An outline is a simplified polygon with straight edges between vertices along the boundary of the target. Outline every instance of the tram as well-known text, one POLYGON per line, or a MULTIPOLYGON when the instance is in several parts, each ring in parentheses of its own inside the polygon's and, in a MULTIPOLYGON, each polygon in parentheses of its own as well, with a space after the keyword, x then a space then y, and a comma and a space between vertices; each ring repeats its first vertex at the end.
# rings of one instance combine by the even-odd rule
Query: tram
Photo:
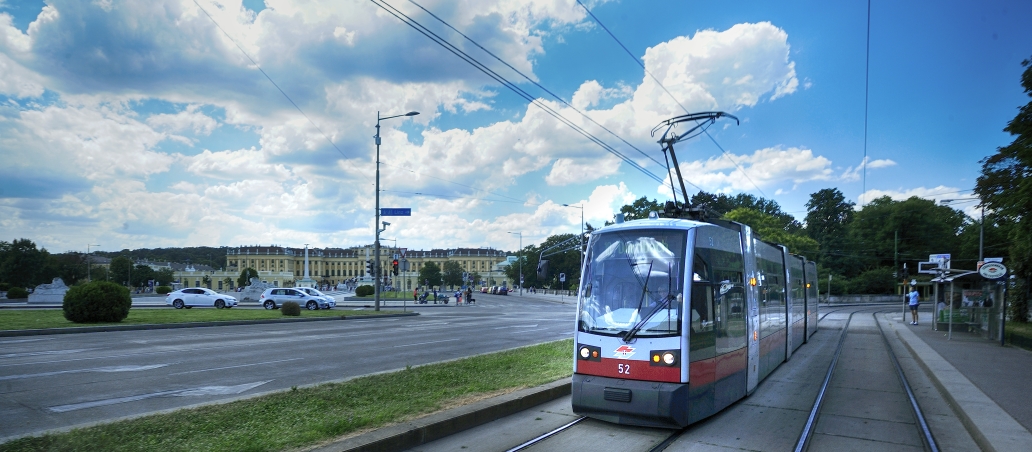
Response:
POLYGON ((654 211, 647 219, 624 221, 592 231, 586 251, 579 290, 571 405, 577 414, 621 424, 656 427, 680 428, 710 416, 750 393, 817 330, 817 275, 815 263, 793 254, 784 246, 763 241, 746 224, 660 217, 654 211))

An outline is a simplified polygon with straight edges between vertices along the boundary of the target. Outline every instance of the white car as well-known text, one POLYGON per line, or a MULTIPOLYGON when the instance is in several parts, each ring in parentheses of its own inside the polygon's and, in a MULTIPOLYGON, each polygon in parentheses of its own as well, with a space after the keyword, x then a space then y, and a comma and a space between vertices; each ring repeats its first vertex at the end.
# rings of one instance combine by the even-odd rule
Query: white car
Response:
POLYGON ((303 291, 302 288, 270 288, 265 290, 259 298, 259 302, 265 309, 270 310, 278 309, 284 302, 291 301, 295 302, 309 310, 316 310, 321 308, 328 309, 335 306, 335 301, 330 297, 324 295, 314 296, 303 291))
POLYGON ((166 298, 166 305, 171 306, 177 309, 190 308, 195 306, 214 307, 218 309, 237 307, 238 302, 235 297, 219 293, 206 288, 195 287, 193 288, 185 288, 169 293, 166 298))

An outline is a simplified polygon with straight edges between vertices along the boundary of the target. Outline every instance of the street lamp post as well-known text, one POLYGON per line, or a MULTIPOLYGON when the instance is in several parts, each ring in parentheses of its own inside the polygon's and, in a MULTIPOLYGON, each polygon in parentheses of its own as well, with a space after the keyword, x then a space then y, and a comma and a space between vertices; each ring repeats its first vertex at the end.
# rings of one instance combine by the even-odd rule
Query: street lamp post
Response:
MULTIPOLYGON (((980 231, 979 242, 979 253, 978 262, 982 262, 984 259, 984 205, 981 205, 980 231)), ((960 198, 956 199, 946 199, 940 200, 940 204, 944 205, 948 205, 953 202, 960 201, 980 200, 980 198, 960 198)))
POLYGON ((88 247, 87 258, 88 278, 88 282, 91 282, 91 260, 90 247, 93 246, 97 246, 99 247, 101 245, 92 244, 88 244, 87 247, 88 247))
MULTIPOLYGON (((374 226, 375 230, 374 253, 374 272, 375 277, 374 286, 374 297, 375 311, 380 311, 380 287, 379 283, 380 275, 380 250, 379 237, 381 232, 380 225, 380 179, 379 160, 381 139, 380 136, 380 121, 382 120, 406 116, 415 116, 420 112, 412 111, 405 114, 381 117, 378 110, 377 115, 376 133, 374 137, 376 148, 375 189, 375 219, 374 226)), ((385 222, 384 226, 390 224, 385 222)))
POLYGON ((519 276, 520 296, 522 296, 523 290, 523 284, 522 261, 522 231, 517 232, 507 232, 510 234, 518 234, 520 238, 520 249, 518 254, 519 266, 519 276))
POLYGON ((579 205, 562 204, 563 206, 570 207, 575 207, 581 209, 581 224, 580 245, 580 249, 582 261, 581 263, 583 266, 584 250, 584 246, 583 242, 584 238, 584 215, 583 204, 579 205))

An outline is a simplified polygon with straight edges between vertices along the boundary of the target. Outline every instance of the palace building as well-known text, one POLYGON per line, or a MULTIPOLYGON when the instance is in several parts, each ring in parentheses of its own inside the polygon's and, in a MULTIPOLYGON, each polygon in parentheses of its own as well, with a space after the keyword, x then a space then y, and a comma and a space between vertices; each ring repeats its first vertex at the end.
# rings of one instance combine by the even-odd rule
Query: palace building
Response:
MULTIPOLYGON (((398 276, 390 276, 395 287, 404 290, 411 290, 421 283, 417 282, 419 270, 430 261, 443 268, 445 262, 457 262, 464 272, 475 272, 480 275, 484 285, 512 285, 503 271, 513 261, 504 251, 487 248, 471 248, 416 250, 401 248, 381 247, 381 268, 387 273, 395 256, 408 264, 408 271, 400 271, 398 276)), ((262 281, 282 287, 293 286, 304 277, 305 249, 270 245, 253 245, 226 249, 226 272, 238 274, 246 267, 254 268, 262 281)), ((350 280, 366 277, 367 260, 373 259, 374 248, 372 244, 360 247, 344 248, 308 248, 309 274, 317 283, 334 285, 350 280)))

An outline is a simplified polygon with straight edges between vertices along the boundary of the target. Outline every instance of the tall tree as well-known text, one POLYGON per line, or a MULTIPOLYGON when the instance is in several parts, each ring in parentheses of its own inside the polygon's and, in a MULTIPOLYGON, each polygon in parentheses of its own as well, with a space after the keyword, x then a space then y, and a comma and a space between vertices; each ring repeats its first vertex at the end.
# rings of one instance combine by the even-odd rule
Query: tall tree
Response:
POLYGON ((127 285, 131 284, 132 262, 127 256, 117 256, 112 259, 109 268, 109 275, 112 281, 123 285, 127 285))
POLYGON ((419 283, 422 284, 428 285, 428 287, 440 286, 442 283, 442 274, 440 266, 433 262, 427 262, 419 269, 419 283))
MULTIPOLYGON (((1014 225, 1010 230, 1010 246, 1009 265, 1011 274, 1020 279, 1021 287, 1011 291, 1012 318, 1023 323, 1028 320, 1032 283, 1032 218, 1028 217, 1032 209, 1032 100, 1019 108, 1019 112, 1003 129, 1016 138, 1009 145, 997 148, 997 152, 983 159, 981 174, 976 180, 975 192, 982 201, 984 207, 1014 225)), ((1021 64, 1025 68, 1021 77, 1021 84, 1026 94, 1032 97, 1032 59, 1025 59, 1021 64)))
POLYGON ((725 215, 724 219, 735 221, 749 225, 762 240, 787 246, 790 252, 801 255, 811 259, 817 255, 818 243, 801 231, 792 231, 786 230, 782 221, 774 215, 747 208, 741 207, 733 210, 725 215))
MULTIPOLYGON (((849 238, 857 245, 852 258, 861 264, 860 271, 870 270, 879 267, 892 268, 895 262, 906 263, 911 270, 917 267, 917 262, 926 260, 929 254, 949 253, 954 255, 955 237, 965 219, 964 214, 945 206, 939 206, 930 200, 914 197, 899 202, 885 196, 874 200, 855 214, 855 219, 849 224, 849 238)), ((845 276, 855 277, 860 273, 845 276)))
POLYGON ((35 243, 28 239, 17 239, 12 242, 0 241, 0 282, 5 282, 14 287, 30 288, 40 284, 51 282, 52 278, 57 276, 58 271, 56 267, 47 265, 49 254, 46 249, 38 249, 35 243))
POLYGON ((857 273, 854 264, 855 260, 851 258, 852 247, 848 241, 848 226, 853 220, 855 203, 846 200, 843 194, 837 188, 826 188, 810 195, 810 200, 806 203, 807 213, 805 220, 805 230, 808 235, 819 243, 819 252, 813 258, 835 274, 843 275, 857 273))
POLYGON ((444 263, 443 268, 443 275, 442 273, 443 284, 452 287, 463 285, 462 276, 463 271, 458 262, 449 260, 444 263))

